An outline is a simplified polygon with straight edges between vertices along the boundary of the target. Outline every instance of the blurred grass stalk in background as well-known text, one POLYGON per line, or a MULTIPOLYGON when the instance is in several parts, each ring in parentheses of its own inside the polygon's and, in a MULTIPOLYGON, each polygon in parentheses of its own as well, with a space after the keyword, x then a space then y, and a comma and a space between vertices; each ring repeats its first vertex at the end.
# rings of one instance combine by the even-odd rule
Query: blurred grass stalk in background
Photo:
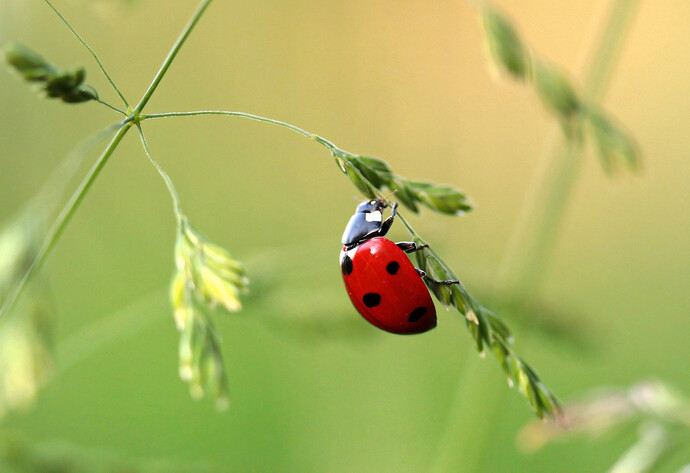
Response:
MULTIPOLYGON (((554 124, 544 147, 542 160, 535 171, 509 241, 509 245, 500 266, 495 290, 498 299, 516 299, 527 306, 535 296, 543 274, 582 164, 584 147, 579 134, 568 134, 562 124, 554 124)), ((492 426, 497 422, 506 390, 499 390, 479 375, 477 360, 469 354, 464 362, 466 366, 460 375, 445 431, 440 440, 434 473, 484 471, 483 465, 491 439, 492 426)), ((639 0, 615 0, 608 5, 607 18, 585 64, 581 89, 584 99, 592 105, 601 101, 617 62, 639 0)), ((520 41, 519 36, 508 34, 503 39, 508 42, 505 46, 514 56, 525 56, 525 47, 514 42, 520 41)), ((517 61, 504 63, 504 69, 519 80, 528 69, 522 65, 519 57, 517 61)), ((480 5, 480 15, 500 15, 488 3, 480 5)))

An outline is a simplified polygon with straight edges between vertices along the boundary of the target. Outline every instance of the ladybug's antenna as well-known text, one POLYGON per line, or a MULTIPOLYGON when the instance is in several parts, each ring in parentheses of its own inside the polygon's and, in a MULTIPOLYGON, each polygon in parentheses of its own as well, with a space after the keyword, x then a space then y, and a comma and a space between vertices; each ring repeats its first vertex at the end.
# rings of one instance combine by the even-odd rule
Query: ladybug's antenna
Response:
POLYGON ((394 190, 390 193, 386 195, 381 199, 388 202, 389 197, 390 197, 397 193, 397 190, 398 189, 394 190))

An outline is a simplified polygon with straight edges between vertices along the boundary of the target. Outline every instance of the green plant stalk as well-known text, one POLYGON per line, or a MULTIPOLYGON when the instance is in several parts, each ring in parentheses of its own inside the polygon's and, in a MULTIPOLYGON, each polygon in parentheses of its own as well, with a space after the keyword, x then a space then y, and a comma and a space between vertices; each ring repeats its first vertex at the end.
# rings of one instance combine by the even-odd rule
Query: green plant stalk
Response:
POLYGON ((156 75, 141 99, 134 109, 133 113, 136 118, 139 115, 155 91, 181 48, 191 33, 203 14, 210 4, 212 0, 203 0, 199 5, 168 54, 156 75))
POLYGON ((181 223, 180 221, 183 215, 180 199, 175 187, 170 177, 153 157, 151 153, 145 136, 142 129, 141 125, 137 123, 137 128, 143 148, 147 157, 164 181, 173 202, 173 208, 178 225, 181 223))
POLYGON ((141 120, 182 117, 203 116, 213 115, 244 118, 252 120, 275 125, 289 129, 303 136, 311 139, 314 135, 301 128, 286 122, 248 113, 235 111, 215 110, 202 110, 200 111, 174 112, 141 115, 141 120))
POLYGON ((314 141, 326 147, 332 153, 336 151, 342 151, 338 147, 328 140, 318 135, 310 133, 303 129, 294 125, 282 121, 248 113, 236 111, 212 110, 203 110, 201 111, 173 112, 141 115, 140 118, 141 121, 152 119, 201 116, 213 116, 211 115, 242 118, 270 124, 288 129, 314 141))
MULTIPOLYGON (((520 212, 499 271, 497 288, 499 292, 527 301, 534 296, 542 279, 561 224, 565 215, 565 210, 583 163, 581 155, 584 147, 580 137, 566 138, 559 126, 554 125, 520 212)), ((626 32, 633 17, 639 0, 615 0, 610 10, 603 32, 594 48, 594 54, 587 64, 583 73, 582 92, 585 100, 590 103, 600 102, 621 52, 626 32)))
MULTIPOLYGON (((140 113, 157 88, 172 62, 204 12, 212 0, 203 0, 198 7, 178 38, 146 92, 129 117, 121 123, 121 127, 62 210, 51 227, 36 257, 25 273, 15 284, 0 308, 0 318, 4 316, 13 306, 24 287, 36 270, 40 268, 46 258, 57 242, 79 206, 110 157, 133 124, 138 124, 140 113)), ((96 54, 49 1, 45 0, 48 4, 96 59, 101 69, 125 103, 129 108, 126 101, 108 75, 96 54)))
POLYGON ((112 110, 117 112, 125 116, 126 118, 127 114, 127 113, 121 110, 114 106, 113 106, 106 102, 100 99, 97 99, 96 101, 101 104, 111 109, 112 110))
MULTIPOLYGON (((526 300, 533 296, 543 275, 558 229, 563 220, 564 211, 582 164, 580 157, 584 147, 579 137, 568 143, 560 127, 555 124, 545 147, 541 165, 534 177, 513 232, 501 268, 497 290, 510 296, 518 294, 526 300)), ((440 440, 435 473, 484 471, 483 462, 489 446, 490 438, 467 437, 472 433, 483 431, 491 431, 506 392, 502 390, 496 395, 494 388, 488 385, 478 393, 471 389, 471 385, 478 382, 482 388, 484 383, 474 377, 460 376, 448 424, 440 440), (481 411, 467 420, 461 414, 464 406, 470 406, 470 401, 475 401, 468 409, 481 411), (462 445, 469 440, 473 441, 471 451, 462 445), (468 399, 470 391, 473 397, 468 399)), ((585 99, 594 102, 600 101, 618 59, 628 25, 634 16, 635 8, 639 0, 615 0, 599 40, 594 47, 594 53, 584 72, 583 92, 585 99)), ((467 357, 465 363, 478 364, 472 357, 467 357)))

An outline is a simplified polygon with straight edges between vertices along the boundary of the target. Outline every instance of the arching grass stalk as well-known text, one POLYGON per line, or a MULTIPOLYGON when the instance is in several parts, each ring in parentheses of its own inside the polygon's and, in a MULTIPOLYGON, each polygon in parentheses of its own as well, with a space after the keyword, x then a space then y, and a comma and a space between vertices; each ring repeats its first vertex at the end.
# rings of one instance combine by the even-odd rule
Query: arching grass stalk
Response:
MULTIPOLYGON (((563 220, 565 208, 575 183, 582 161, 583 143, 579 137, 564 134, 561 126, 554 125, 545 146, 541 164, 534 176, 509 242, 509 246, 500 267, 499 282, 495 290, 501 297, 520 297, 525 304, 534 294, 542 277, 559 227, 563 220)), ((439 451, 434 473, 483 471, 483 462, 491 440, 487 437, 474 437, 471 451, 458 447, 467 441, 467 433, 481 430, 490 431, 501 406, 504 393, 495 394, 488 385, 484 392, 475 393, 469 385, 479 381, 469 377, 460 377, 452 403, 451 414, 461 412, 460 408, 475 398, 480 398, 484 401, 473 406, 482 413, 467 420, 463 417, 451 417, 439 443, 439 451)), ((609 79, 617 63, 629 24, 633 17, 638 0, 615 0, 610 9, 601 36, 594 46, 592 58, 586 62, 582 92, 589 102, 596 103, 601 100, 609 79)), ((466 363, 473 362, 468 358, 466 363)))
POLYGON ((323 145, 332 152, 340 149, 328 140, 296 126, 283 121, 278 120, 238 111, 212 110, 200 110, 202 111, 172 112, 141 115, 140 118, 141 121, 153 119, 182 117, 205 116, 213 115, 218 116, 237 117, 274 125, 288 129, 303 136, 318 142, 323 145))

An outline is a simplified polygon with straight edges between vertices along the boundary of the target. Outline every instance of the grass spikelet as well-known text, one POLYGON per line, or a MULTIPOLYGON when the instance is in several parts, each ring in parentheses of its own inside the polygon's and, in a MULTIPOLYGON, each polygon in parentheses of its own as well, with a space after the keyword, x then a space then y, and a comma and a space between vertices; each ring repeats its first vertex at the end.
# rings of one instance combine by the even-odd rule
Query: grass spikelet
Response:
POLYGON ((527 78, 530 72, 531 64, 528 50, 523 44, 517 32, 509 20, 494 8, 485 8, 482 17, 485 34, 486 46, 490 56, 497 67, 519 80, 523 80, 527 78))
POLYGON ((449 186, 420 181, 413 181, 393 173, 389 165, 384 161, 378 158, 355 155, 339 149, 331 149, 337 164, 364 196, 372 199, 387 189, 396 192, 396 197, 399 202, 416 214, 419 210, 419 204, 437 212, 449 215, 462 215, 473 209, 472 204, 467 196, 459 190, 449 186))
POLYGON ((216 406, 220 411, 229 405, 228 396, 227 378, 220 346, 221 342, 209 311, 219 305, 229 312, 235 312, 241 309, 240 295, 247 292, 248 281, 243 266, 237 261, 223 248, 211 242, 191 225, 185 216, 181 215, 175 250, 175 260, 176 268, 170 287, 170 295, 176 326, 180 333, 179 346, 179 373, 182 380, 189 383, 190 395, 196 399, 210 393, 214 398, 216 406))
POLYGON ((65 71, 51 64, 36 52, 18 43, 10 43, 5 48, 5 59, 8 65, 21 75, 25 81, 39 84, 39 87, 48 98, 58 98, 66 103, 80 103, 98 99, 98 93, 92 86, 85 84, 86 72, 82 66, 70 71, 65 71))
POLYGON ((483 9, 482 15, 485 39, 490 61, 498 69, 514 79, 522 81, 531 85, 548 111, 558 118, 565 134, 571 140, 578 140, 584 131, 596 144, 602 166, 606 172, 610 172, 617 166, 625 166, 635 171, 639 166, 639 154, 633 139, 619 126, 615 124, 599 106, 588 103, 563 71, 527 47, 509 18, 492 5, 487 4, 483 9))

